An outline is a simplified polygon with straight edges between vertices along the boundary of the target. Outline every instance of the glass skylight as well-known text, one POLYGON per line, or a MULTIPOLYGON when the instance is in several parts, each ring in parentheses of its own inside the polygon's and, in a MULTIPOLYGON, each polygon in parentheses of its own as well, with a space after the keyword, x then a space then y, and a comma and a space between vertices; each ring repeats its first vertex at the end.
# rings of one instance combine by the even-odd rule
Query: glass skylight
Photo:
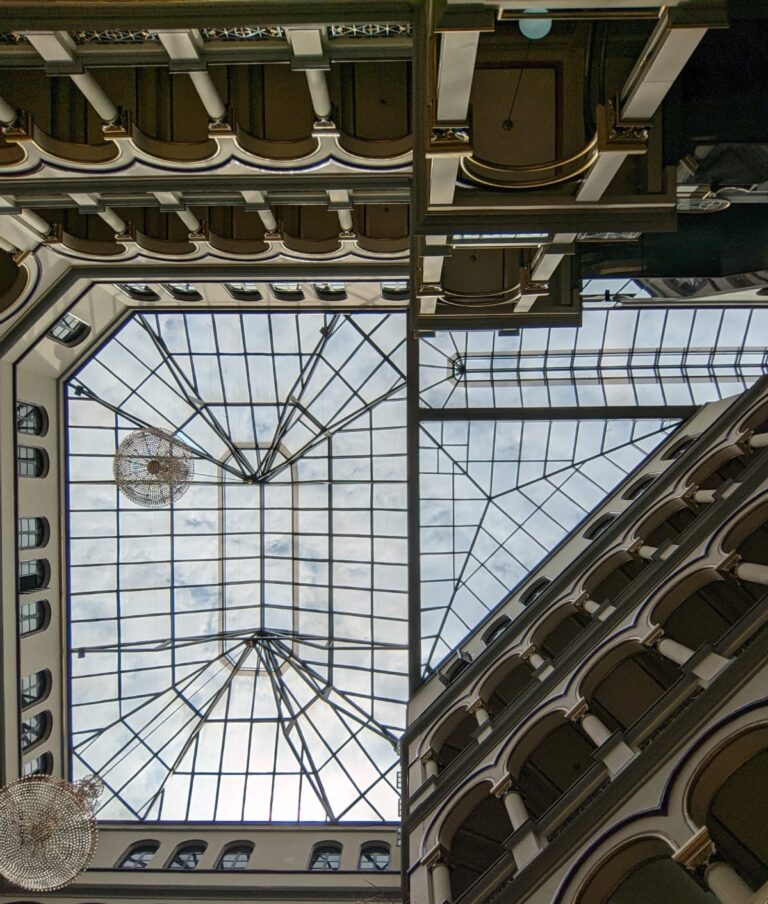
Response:
MULTIPOLYGON (((427 669, 433 668, 569 534, 679 423, 669 406, 692 412, 694 406, 742 392, 768 370, 768 311, 755 307, 643 308, 643 299, 626 308, 615 301, 586 303, 581 327, 523 328, 513 333, 441 331, 420 340, 421 455, 421 559, 422 658, 427 669)), ((594 280, 590 290, 599 295, 633 289, 625 280, 594 280)))
POLYGON ((253 313, 135 315, 68 384, 71 671, 71 726, 74 776, 95 771, 105 782, 100 819, 289 821, 394 820, 398 817, 397 740, 404 727, 407 659, 405 316, 400 314, 253 313), (134 430, 149 427, 163 430, 196 454, 193 483, 169 508, 141 509, 118 492, 112 474, 113 455, 122 440, 134 430))

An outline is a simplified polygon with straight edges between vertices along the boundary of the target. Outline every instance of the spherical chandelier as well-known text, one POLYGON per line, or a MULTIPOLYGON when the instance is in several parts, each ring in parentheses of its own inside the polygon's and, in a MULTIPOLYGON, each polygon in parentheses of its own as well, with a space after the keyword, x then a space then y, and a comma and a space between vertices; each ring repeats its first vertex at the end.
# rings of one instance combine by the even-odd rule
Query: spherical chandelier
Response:
POLYGON ((94 806, 103 786, 98 778, 91 776, 73 784, 50 776, 37 775, 18 779, 0 790, 0 874, 15 885, 30 891, 52 891, 70 883, 88 866, 96 848, 97 834, 94 806))
POLYGON ((154 428, 145 428, 133 432, 123 439, 115 455, 113 465, 114 478, 118 488, 123 495, 139 506, 150 508, 167 507, 185 494, 194 475, 194 461, 192 453, 187 447, 162 430, 154 428))

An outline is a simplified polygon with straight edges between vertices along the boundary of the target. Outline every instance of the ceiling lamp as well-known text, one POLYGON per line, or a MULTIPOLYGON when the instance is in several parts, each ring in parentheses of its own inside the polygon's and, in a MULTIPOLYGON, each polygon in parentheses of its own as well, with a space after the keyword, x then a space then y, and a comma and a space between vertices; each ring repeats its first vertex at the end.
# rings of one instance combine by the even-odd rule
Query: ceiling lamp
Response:
POLYGON ((15 885, 30 891, 52 891, 71 883, 88 865, 96 848, 97 834, 94 806, 103 786, 98 778, 91 776, 73 784, 51 776, 35 775, 16 780, 0 790, 0 874, 15 885))
POLYGON ((522 18, 518 21, 521 33, 530 40, 538 40, 547 36, 550 32, 553 24, 552 19, 541 16, 549 11, 546 9, 525 9, 522 13, 536 16, 536 18, 522 18))
POLYGON ((162 430, 154 428, 146 428, 132 432, 120 444, 113 461, 113 472, 115 481, 120 492, 137 505, 149 508, 166 507, 180 498, 187 490, 194 475, 194 461, 191 450, 162 430))

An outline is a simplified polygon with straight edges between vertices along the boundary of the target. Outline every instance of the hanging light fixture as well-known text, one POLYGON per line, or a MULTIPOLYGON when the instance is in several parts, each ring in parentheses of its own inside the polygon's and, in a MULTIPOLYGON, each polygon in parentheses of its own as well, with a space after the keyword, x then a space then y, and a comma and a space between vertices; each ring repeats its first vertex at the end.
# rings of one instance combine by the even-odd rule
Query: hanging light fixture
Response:
POLYGON ((194 460, 189 449, 164 431, 154 428, 136 430, 123 439, 114 458, 113 467, 114 478, 120 492, 137 505, 152 508, 166 507, 180 498, 187 490, 194 474, 194 460))
POLYGON ((18 779, 0 790, 0 874, 15 885, 30 891, 52 891, 69 884, 88 866, 96 848, 97 828, 94 812, 95 803, 104 788, 97 776, 90 776, 73 784, 50 776, 36 775, 18 779))
POLYGON ((536 18, 521 18, 519 21, 519 27, 522 34, 530 40, 538 40, 547 36, 550 32, 553 24, 552 19, 544 17, 548 10, 543 8, 541 9, 527 9, 523 10, 523 14, 530 14, 536 18))

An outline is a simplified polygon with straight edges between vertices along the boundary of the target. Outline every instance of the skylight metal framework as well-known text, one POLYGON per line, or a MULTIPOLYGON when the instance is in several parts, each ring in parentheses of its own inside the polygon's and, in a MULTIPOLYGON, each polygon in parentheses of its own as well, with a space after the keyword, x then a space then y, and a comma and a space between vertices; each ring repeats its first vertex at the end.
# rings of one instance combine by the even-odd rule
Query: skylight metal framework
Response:
POLYGON ((95 771, 106 782, 101 818, 287 821, 392 820, 397 818, 397 739, 404 725, 407 660, 405 429, 405 317, 401 314, 184 314, 135 315, 69 383, 70 608, 71 612, 73 773, 95 771), (199 458, 189 490, 166 509, 142 510, 118 493, 108 471, 120 441, 138 426, 165 429, 199 458))
POLYGON ((590 287, 597 294, 608 292, 613 300, 585 302, 581 327, 526 328, 499 332, 442 331, 422 338, 419 344, 421 498, 420 569, 422 660, 428 673, 570 533, 698 405, 741 392, 768 370, 768 311, 754 307, 644 307, 642 293, 633 300, 615 300, 627 287, 627 280, 600 280, 590 287))

